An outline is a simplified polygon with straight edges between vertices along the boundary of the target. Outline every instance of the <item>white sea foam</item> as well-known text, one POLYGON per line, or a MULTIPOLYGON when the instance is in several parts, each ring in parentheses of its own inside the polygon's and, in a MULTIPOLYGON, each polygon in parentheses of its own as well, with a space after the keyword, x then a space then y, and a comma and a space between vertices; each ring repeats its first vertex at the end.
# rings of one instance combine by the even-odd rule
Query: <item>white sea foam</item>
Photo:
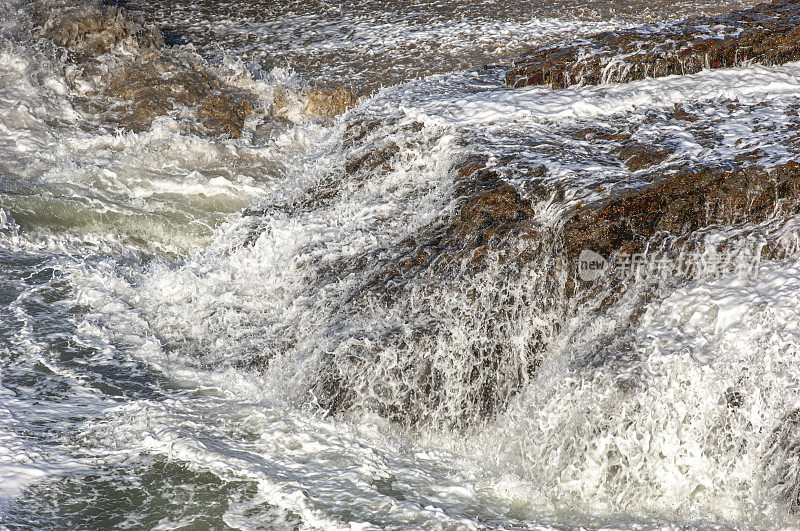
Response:
POLYGON ((556 508, 568 498, 594 512, 611 512, 635 508, 652 513, 714 514, 721 519, 773 526, 796 491, 796 485, 788 485, 783 478, 793 478, 797 457, 784 455, 776 438, 799 406, 797 358, 799 314, 797 297, 798 263, 791 261, 765 265, 757 278, 697 282, 675 291, 657 304, 651 304, 629 337, 619 337, 613 362, 586 366, 586 359, 597 354, 597 339, 620 326, 613 316, 597 317, 595 323, 582 324, 580 329, 587 334, 564 343, 540 377, 497 424, 478 440, 499 444, 486 453, 482 443, 474 448, 501 470, 514 470, 543 489, 541 496, 556 508))
POLYGON ((598 120, 622 113, 629 113, 641 108, 672 107, 678 103, 698 103, 729 100, 744 104, 764 103, 789 95, 796 95, 800 84, 800 64, 792 63, 778 67, 753 66, 744 68, 709 70, 690 76, 670 76, 665 78, 649 79, 622 84, 613 84, 557 90, 541 87, 533 87, 511 90, 482 91, 472 94, 463 94, 457 98, 439 99, 435 92, 426 98, 416 91, 403 88, 391 94, 408 105, 409 110, 419 107, 420 99, 428 104, 422 107, 425 114, 459 125, 501 125, 508 127, 534 122, 540 124, 557 124, 588 119, 598 120), (408 91, 409 96, 404 99, 400 91, 408 91))
MULTIPOLYGON (((215 141, 181 133, 175 121, 165 117, 155 120, 150 130, 140 133, 125 133, 103 126, 98 130, 85 122, 94 119, 75 109, 70 101, 73 95, 49 46, 33 48, 6 41, 0 52, 0 170, 3 176, 0 198, 6 211, 13 212, 18 225, 30 229, 65 230, 81 236, 92 232, 94 238, 110 237, 147 252, 165 251, 182 255, 208 242, 215 227, 229 214, 239 211, 270 187, 272 180, 279 178, 292 158, 320 135, 317 127, 309 124, 303 131, 289 130, 266 142, 254 140, 251 133, 241 140, 215 141)), ((263 82, 256 89, 266 91, 269 87, 263 82)))

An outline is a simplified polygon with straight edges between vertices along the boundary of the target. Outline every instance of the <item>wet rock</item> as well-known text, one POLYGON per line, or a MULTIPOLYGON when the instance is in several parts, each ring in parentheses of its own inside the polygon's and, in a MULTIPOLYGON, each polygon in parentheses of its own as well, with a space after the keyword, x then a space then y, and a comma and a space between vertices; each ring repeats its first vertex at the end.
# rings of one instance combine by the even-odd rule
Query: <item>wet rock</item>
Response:
POLYGON ((423 124, 417 121, 402 127, 385 127, 389 125, 379 120, 363 120, 359 119, 348 125, 343 137, 343 147, 347 149, 347 156, 345 164, 345 170, 348 175, 355 176, 360 175, 367 176, 376 171, 387 171, 391 168, 392 160, 400 151, 400 147, 394 139, 396 134, 415 134, 422 130, 423 124))
POLYGON ((84 6, 64 5, 52 17, 49 4, 35 11, 39 35, 69 50, 72 67, 66 76, 77 90, 86 95, 76 99, 76 104, 86 112, 135 132, 147 131, 155 118, 169 114, 182 119, 185 130, 204 135, 240 137, 247 117, 254 113, 257 96, 253 93, 224 83, 201 58, 189 52, 165 47, 159 31, 136 20, 120 7, 91 3, 84 6))
POLYGON ((275 90, 272 113, 276 116, 293 122, 298 123, 314 120, 329 120, 356 106, 358 99, 354 93, 341 86, 330 90, 315 89, 308 87, 298 90, 292 90, 285 87, 275 90))
MULTIPOLYGON (((455 190, 456 208, 452 213, 442 216, 415 235, 401 241, 385 264, 374 277, 367 282, 367 290, 388 301, 395 296, 393 288, 401 288, 408 279, 414 278, 426 271, 441 279, 454 278, 464 274, 473 275, 485 269, 489 255, 502 254, 505 261, 507 252, 517 252, 516 243, 518 238, 530 239, 539 234, 533 221, 534 214, 530 198, 525 198, 512 186, 503 180, 497 172, 488 168, 484 157, 476 156, 460 163, 456 170, 458 177, 455 190)), ((531 258, 526 254, 516 259, 531 258)))
POLYGON ((632 253, 642 250, 649 240, 659 232, 675 236, 685 236, 712 225, 731 225, 739 223, 760 223, 771 217, 784 217, 800 213, 800 163, 790 162, 783 165, 769 168, 754 166, 742 169, 714 168, 695 170, 668 176, 652 185, 628 192, 593 205, 582 205, 575 209, 564 225, 563 236, 565 247, 570 259, 575 261, 582 249, 590 249, 607 257, 620 252, 632 253))
MULTIPOLYGON (((582 282, 577 274, 578 258, 582 250, 592 250, 606 258, 643 251, 675 258, 704 249, 703 235, 717 227, 739 227, 742 240, 759 234, 758 224, 771 218, 787 219, 800 211, 800 169, 795 163, 772 164, 756 157, 687 164, 669 137, 659 138, 657 124, 665 122, 691 134, 703 134, 717 122, 699 106, 688 104, 639 121, 609 122, 602 125, 570 127, 560 131, 569 142, 578 142, 596 156, 607 156, 609 165, 624 165, 634 173, 625 189, 621 178, 604 190, 599 188, 584 202, 571 201, 542 164, 520 163, 515 154, 493 159, 478 155, 466 157, 451 169, 454 181, 448 207, 434 220, 392 244, 353 259, 339 261, 331 268, 340 276, 362 280, 341 306, 357 313, 359 308, 384 308, 393 315, 419 311, 401 339, 393 336, 344 357, 325 358, 312 385, 316 402, 330 413, 366 407, 402 425, 437 424, 459 428, 502 412, 515 393, 536 377, 542 358, 576 308, 603 313, 628 291, 632 278, 604 277, 595 282, 582 282), (449 344, 439 336, 452 325, 435 317, 439 306, 446 307, 454 296, 463 298, 463 310, 455 321, 473 327, 478 341, 457 354, 458 370, 446 369, 435 353, 449 344), (538 218, 535 205, 552 202, 565 211, 554 225, 538 218), (511 334, 521 312, 529 312, 523 341, 511 334), (454 393, 460 393, 457 411, 451 408, 454 393), (391 351, 392 362, 375 359, 391 351), (372 373, 388 363, 390 372, 372 373), (365 395, 375 399, 364 405, 365 395)), ((348 154, 343 166, 295 207, 306 209, 326 208, 339 197, 340 192, 381 176, 398 164, 397 156, 424 125, 410 122, 401 127, 364 119, 351 121, 342 138, 348 154)), ((768 243, 754 246, 762 256, 779 256, 780 245, 771 250, 768 243)), ((644 292, 639 310, 629 316, 632 321, 641 316, 652 293, 644 292)), ((733 238, 720 244, 719 253, 737 245, 733 238)), ((701 271, 687 270, 681 278, 691 278, 701 271)))
POLYGON ((215 136, 226 135, 235 138, 240 137, 246 117, 254 111, 255 95, 225 84, 206 70, 198 60, 158 52, 131 62, 127 60, 102 93, 104 97, 127 101, 126 105, 119 106, 110 119, 128 129, 139 132, 148 129, 155 118, 167 114, 181 106, 189 108, 191 116, 203 124, 203 131, 194 127, 195 132, 210 134, 215 136))
POLYGON ((314 118, 331 118, 339 115, 356 106, 357 102, 357 98, 354 93, 342 87, 338 87, 331 90, 306 89, 302 92, 305 98, 305 106, 303 111, 305 115, 314 118))
POLYGON ((253 96, 242 91, 217 89, 217 91, 204 99, 197 113, 204 127, 214 136, 227 135, 233 138, 240 138, 247 116, 254 113, 253 96))
POLYGON ((192 67, 183 62, 161 54, 155 54, 150 57, 141 57, 139 61, 125 63, 115 69, 117 75, 110 75, 111 79, 102 92, 103 97, 124 100, 127 104, 119 107, 112 120, 126 128, 137 132, 149 129, 154 118, 166 114, 178 105, 196 105, 219 85, 208 73, 201 69, 192 67))
POLYGON ((138 61, 126 64, 116 76, 109 83, 108 92, 117 98, 138 102, 146 100, 162 100, 173 101, 185 105, 193 105, 198 103, 213 90, 219 89, 221 84, 199 65, 180 60, 163 54, 156 54, 149 57, 140 57, 138 61))
POLYGON ((685 110, 682 104, 676 103, 674 106, 674 113, 673 115, 676 120, 681 120, 694 123, 698 121, 699 118, 691 113, 685 110))
POLYGON ((615 147, 612 151, 627 167, 630 171, 637 171, 655 166, 665 161, 670 156, 670 151, 636 141, 629 140, 615 147))
MULTIPOLYGON (((541 361, 540 355, 555 333, 550 322, 541 329, 531 330, 523 352, 513 345, 507 323, 516 319, 513 314, 521 307, 530 312, 545 312, 564 299, 556 291, 565 283, 555 275, 559 268, 543 265, 558 256, 559 242, 535 223, 531 200, 524 197, 495 171, 488 167, 486 158, 476 155, 458 164, 455 194, 456 208, 367 261, 377 265, 360 290, 349 299, 348 305, 355 307, 381 306, 399 309, 415 297, 422 297, 417 304, 436 306, 438 298, 460 293, 471 302, 464 307, 463 323, 474 320, 482 341, 461 352, 458 370, 446 370, 440 360, 434 356, 436 337, 442 330, 430 324, 413 329, 402 341, 391 339, 392 348, 403 352, 390 374, 383 374, 378 380, 385 382, 377 391, 364 389, 364 375, 384 364, 369 362, 373 353, 333 360, 323 366, 314 385, 314 394, 319 404, 328 411, 335 412, 359 406, 358 397, 378 392, 378 413, 402 425, 445 424, 451 427, 466 427, 479 418, 488 419, 504 409, 511 398, 535 372, 541 361), (495 272, 490 276, 501 283, 513 284, 527 268, 554 273, 539 278, 540 289, 534 294, 515 293, 498 286, 496 290, 484 290, 489 268, 495 272), (458 411, 447 411, 454 390, 464 394, 458 411), (419 360, 419 352, 431 352, 431 358, 419 360)), ((347 268, 340 268, 340 274, 347 274, 347 268)))
MULTIPOLYGON (((414 331, 412 338, 402 341, 394 373, 380 375, 386 385, 364 390, 363 376, 371 371, 370 353, 330 361, 320 372, 313 391, 320 405, 332 412, 359 406, 358 397, 378 393, 378 413, 404 425, 442 421, 441 407, 447 404, 452 389, 468 389, 456 412, 446 412, 444 422, 453 428, 467 426, 478 418, 491 419, 536 373, 543 355, 573 310, 610 285, 577 281, 575 273, 578 257, 587 248, 605 257, 642 251, 646 246, 668 241, 671 251, 691 246, 693 237, 714 226, 754 225, 773 218, 787 218, 800 213, 800 164, 789 163, 773 167, 716 167, 680 172, 655 179, 653 184, 618 193, 593 203, 578 203, 563 218, 561 226, 549 227, 538 221, 531 202, 542 200, 551 191, 531 187, 532 195, 523 195, 480 157, 471 157, 456 166, 455 206, 452 211, 399 242, 393 248, 367 260, 382 263, 347 304, 399 308, 415 293, 419 304, 458 292, 467 293, 468 301, 463 318, 468 321, 487 295, 480 287, 487 277, 481 274, 492 268, 491 278, 503 284, 492 289, 494 299, 480 312, 482 342, 459 354, 459 371, 444 372, 433 357, 420 359, 419 352, 434 352, 433 339, 439 331, 435 326, 414 331), (506 329, 520 310, 554 318, 547 325, 529 332, 524 352, 514 348, 506 329), (527 292, 508 295, 510 286, 529 276, 536 284, 527 292)), ((591 303, 595 311, 603 311, 621 295, 626 285, 620 282, 601 298, 591 303)))
POLYGON ((456 192, 459 198, 456 213, 445 221, 445 229, 432 231, 422 247, 418 238, 415 251, 400 262, 400 271, 428 265, 433 260, 445 259, 439 268, 444 270, 449 263, 460 269, 463 267, 473 273, 486 266, 486 259, 489 254, 501 251, 513 243, 505 240, 509 237, 530 236, 527 232, 536 230, 527 223, 534 217, 530 200, 523 199, 516 190, 490 170, 484 168, 470 173, 470 181, 466 183, 464 177, 456 192))
POLYGON ((800 5, 794 0, 778 0, 719 17, 705 17, 690 19, 679 23, 633 28, 600 33, 585 39, 544 46, 530 51, 516 61, 506 75, 506 82, 511 88, 532 85, 548 85, 554 88, 563 88, 573 85, 590 85, 613 82, 624 82, 651 77, 692 74, 704 69, 730 67, 756 63, 768 65, 779 64, 800 59, 800 5))
POLYGON ((40 23, 40 35, 51 40, 60 46, 89 57, 95 57, 121 49, 137 52, 158 50, 164 44, 160 33, 153 25, 144 25, 140 21, 132 19, 126 11, 120 7, 98 4, 90 4, 83 6, 62 6, 54 16, 45 16, 52 13, 52 7, 47 8, 47 13, 39 11, 36 17, 40 23))

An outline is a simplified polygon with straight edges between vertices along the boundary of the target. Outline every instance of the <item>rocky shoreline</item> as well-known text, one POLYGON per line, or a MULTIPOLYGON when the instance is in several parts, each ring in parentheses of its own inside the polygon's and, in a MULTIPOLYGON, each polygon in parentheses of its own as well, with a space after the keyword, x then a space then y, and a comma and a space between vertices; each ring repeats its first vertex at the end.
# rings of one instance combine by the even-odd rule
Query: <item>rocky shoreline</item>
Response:
MULTIPOLYGON (((753 130, 762 136, 771 134, 788 152, 778 159, 753 146, 747 137, 727 148, 717 129, 720 118, 704 106, 688 102, 638 125, 616 116, 609 130, 553 126, 559 134, 578 140, 628 171, 634 184, 597 192, 590 200, 572 201, 546 180, 547 168, 511 159, 491 162, 484 156, 470 156, 454 165, 453 210, 385 252, 384 266, 375 271, 353 297, 360 304, 400 308, 416 289, 433 301, 460 286, 477 302, 481 296, 478 286, 489 268, 504 280, 500 290, 510 292, 521 278, 532 277, 535 287, 525 304, 532 315, 547 313, 563 324, 586 305, 599 314, 608 311, 647 271, 628 276, 607 275, 586 280, 579 275, 581 252, 590 251, 611 263, 633 256, 669 263, 676 271, 657 272, 651 283, 689 281, 703 274, 731 274, 728 257, 746 242, 755 242, 747 251, 750 262, 787 257, 798 250, 798 233, 780 229, 800 214, 800 146, 797 141, 800 124, 796 111, 797 102, 788 104, 781 123, 756 125, 753 130), (694 158, 678 153, 668 134, 692 139, 703 151, 724 153, 716 160, 711 157, 694 158), (534 206, 545 202, 558 204, 563 213, 555 226, 542 223, 534 206), (679 263, 694 252, 727 264, 719 269, 699 263, 679 263), (662 122, 665 137, 645 140, 636 129, 658 130, 662 122), (525 188, 510 183, 524 172, 525 188), (722 241, 706 238, 711 233, 725 234, 722 241)), ((394 381, 417 382, 401 394, 382 397, 382 414, 402 424, 429 423, 440 404, 446 403, 447 389, 461 387, 473 390, 445 424, 465 428, 476 418, 491 419, 535 374, 549 345, 559 336, 561 325, 542 327, 531 336, 526 353, 512 352, 503 325, 520 300, 498 298, 483 316, 489 344, 465 355, 464 369, 451 374, 436 368, 433 360, 409 362, 397 374, 380 376, 394 381), (425 411, 415 407, 422 395, 429 406, 425 411)), ((741 66, 757 62, 777 63, 793 59, 800 48, 776 48, 777 43, 789 42, 797 32, 793 23, 800 10, 800 3, 780 1, 719 18, 741 26, 728 41, 704 41, 693 52, 729 54, 737 60, 717 59, 682 71, 688 75, 706 67, 741 66), (756 40, 763 44, 759 52, 750 47, 756 40)), ((335 412, 353 408, 361 373, 368 372, 366 357, 348 366, 337 361, 321 371, 314 393, 325 410, 335 412)), ((343 182, 389 171, 397 146, 376 143, 342 169, 343 182)), ((519 86, 544 79, 555 88, 578 80, 571 73, 544 76, 512 69, 507 74, 508 85, 519 86)), ((753 105, 731 101, 715 103, 729 116, 746 116, 777 104, 765 101, 753 105)), ((624 76, 604 80, 626 81, 676 72, 667 68, 661 71, 642 61, 640 70, 628 69, 624 76)), ((565 73, 576 65, 554 52, 563 48, 556 46, 538 50, 534 55, 565 66, 565 73)), ((437 330, 418 330, 408 352, 424 351, 437 330)), ((356 143, 378 124, 351 123, 349 142, 356 143)), ((671 38, 655 32, 637 49, 655 49, 671 38)), ((688 34, 719 19, 704 19, 675 27, 688 34)), ((579 78, 584 83, 603 81, 599 75, 579 78)), ((332 185, 322 196, 335 197, 338 189, 332 185)), ((646 36, 630 33, 630 44, 646 36)), ((634 312, 629 318, 633 323, 640 315, 634 312)), ((586 46, 604 48, 590 40, 586 46)), ((599 53, 595 68, 603 66, 599 53)), ((590 55, 575 48, 575 55, 590 55)))
MULTIPOLYGON (((376 306, 402 314, 410 300, 420 304, 412 310, 435 314, 437 301, 456 293, 481 311, 465 308, 459 318, 479 330, 485 341, 463 354, 463 365, 454 370, 422 356, 435 350, 439 329, 434 318, 406 330, 406 339, 387 338, 399 359, 391 374, 371 374, 373 357, 383 355, 380 344, 359 356, 327 357, 315 374, 312 389, 317 404, 332 414, 361 406, 355 396, 381 395, 379 414, 404 425, 441 423, 460 428, 494 417, 537 372, 544 353, 579 306, 589 301, 596 312, 604 312, 636 279, 583 280, 578 271, 581 253, 587 249, 608 260, 637 253, 676 254, 697 245, 705 230, 736 227, 763 240, 759 258, 775 258, 796 251, 797 241, 759 228, 766 223, 778 223, 800 215, 800 102, 791 103, 781 124, 755 124, 762 135, 779 134, 787 154, 777 158, 749 145, 747 138, 723 156, 696 158, 679 153, 677 137, 711 153, 724 151, 715 115, 689 101, 633 124, 624 114, 607 119, 607 127, 553 124, 552 158, 564 153, 557 138, 578 142, 588 154, 618 168, 631 178, 576 201, 548 176, 548 168, 521 157, 474 154, 462 157, 450 170, 453 181, 449 206, 428 224, 369 257, 345 258, 314 274, 359 277, 359 286, 342 297, 341 320, 376 306), (543 313, 555 319, 536 324, 523 349, 509 346, 523 333, 508 324, 534 320, 543 313), (542 222, 536 205, 550 202, 562 213, 556 223, 542 222), (450 388, 469 389, 457 412, 448 410, 450 388), (499 285, 493 298, 480 289, 490 273, 499 285), (646 127, 659 132, 655 137, 640 133, 646 127), (395 384, 391 390, 381 390, 386 381, 395 384)), ((43 13, 35 24, 40 35, 69 52, 68 78, 81 97, 75 100, 81 109, 125 130, 146 131, 159 116, 173 116, 191 133, 230 138, 241 137, 250 119, 297 121, 331 118, 357 105, 355 96, 344 88, 325 91, 279 87, 266 98, 248 86, 248 80, 227 78, 191 51, 165 45, 159 30, 132 19, 118 6, 95 5, 66 7, 55 17, 43 13)), ((776 64, 800 58, 800 2, 781 0, 723 16, 600 34, 588 39, 547 46, 531 51, 505 72, 509 88, 543 83, 557 89, 572 85, 627 81, 759 63, 776 64)), ((401 150, 396 138, 412 138, 426 126, 421 122, 399 125, 354 115, 345 125, 342 141, 348 156, 323 182, 315 182, 303 199, 284 208, 312 212, 328 208, 348 190, 392 171, 401 150)), ((728 100, 716 104, 729 115, 747 115, 775 102, 750 105, 728 100)), ((255 208, 244 211, 245 218, 266 217, 268 211, 255 208)), ((255 367, 270 363, 269 353, 248 360, 255 367)), ((252 245, 260 236, 257 222, 243 245, 252 245)), ((423 152, 431 147, 424 138, 413 149, 423 152)))
POLYGON ((232 75, 213 66, 191 50, 181 45, 167 45, 159 29, 142 21, 121 7, 98 2, 43 2, 32 5, 34 37, 47 39, 67 52, 67 79, 76 94, 75 105, 98 123, 114 124, 125 130, 139 132, 148 130, 157 117, 170 116, 178 120, 185 131, 204 136, 240 138, 248 119, 286 123, 331 119, 356 105, 356 96, 344 89, 320 90, 309 87, 298 88, 278 87, 269 94, 258 93, 249 74, 232 75))
POLYGON ((727 68, 753 64, 776 65, 800 59, 800 4, 794 0, 777 0, 718 17, 699 17, 676 23, 643 26, 600 33, 584 39, 564 42, 533 49, 516 60, 505 76, 508 87, 517 88, 533 85, 546 85, 556 89, 576 85, 594 85, 602 83, 625 82, 647 78, 694 74, 704 69, 727 68))

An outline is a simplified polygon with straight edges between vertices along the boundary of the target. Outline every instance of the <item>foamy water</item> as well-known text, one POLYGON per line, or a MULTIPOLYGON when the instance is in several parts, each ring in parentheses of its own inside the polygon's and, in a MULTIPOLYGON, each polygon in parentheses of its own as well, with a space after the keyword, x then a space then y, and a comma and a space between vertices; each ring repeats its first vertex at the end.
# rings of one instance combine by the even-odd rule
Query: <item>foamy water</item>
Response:
MULTIPOLYGON (((231 3, 209 12, 131 5, 191 38, 211 28, 211 37, 196 46, 221 72, 254 89, 267 108, 278 85, 351 84, 369 95, 333 122, 271 122, 267 113, 248 123, 240 139, 202 137, 183 129, 178 115, 157 118, 145 132, 123 132, 73 103, 87 91, 70 84, 59 52, 50 42, 30 40, 30 15, 20 3, 0 5, 0 524, 12 528, 271 528, 574 528, 792 527, 797 520, 800 314, 797 218, 710 228, 695 236, 693 260, 712 262, 723 252, 730 267, 693 278, 639 279, 610 308, 570 307, 546 275, 559 267, 546 253, 516 269, 495 256, 473 277, 457 270, 450 279, 425 269, 384 297, 370 283, 403 257, 399 247, 456 209, 457 163, 479 154, 514 188, 530 195, 539 225, 555 230, 569 206, 649 183, 655 172, 630 169, 610 155, 614 144, 599 134, 625 132, 638 141, 669 150, 658 172, 732 163, 745 151, 753 164, 773 165, 799 160, 800 65, 754 66, 632 83, 560 90, 504 88, 501 63, 526 45, 638 22, 630 12, 617 16, 593 4, 559 15, 558 7, 530 14, 512 2, 496 12, 481 4, 455 18, 442 7, 428 26, 418 12, 396 17, 387 5, 339 19, 337 13, 297 11, 271 20, 231 3), (331 416, 318 379, 334 369, 351 387, 350 407, 331 416), (482 416, 473 399, 488 381, 501 399, 494 416, 482 416), (471 377, 475 352, 504 351, 504 363, 471 377), (377 148, 390 154, 374 168, 347 169, 377 148), (280 47, 294 70, 257 58, 280 47), (427 398, 414 387, 430 373, 441 375, 427 398), (541 344, 535 373, 525 373, 532 344, 541 344), (758 258, 767 241, 784 251, 771 260, 758 258), (446 35, 454 41, 438 64, 438 44, 446 35), (698 120, 675 121, 676 103, 698 120), (299 60, 321 55, 331 68, 299 60), (404 407, 417 421, 403 422, 404 407)), ((672 15, 692 14, 706 7, 686 4, 672 15)), ((643 22, 664 19, 658 10, 640 15, 643 22)))
POLYGON ((577 2, 562 0, 534 3, 512 0, 502 2, 484 1, 421 2, 413 0, 390 1, 382 0, 330 2, 307 1, 251 2, 236 0, 202 6, 183 0, 152 2, 132 0, 126 5, 176 31, 208 55, 222 55, 226 49, 234 49, 249 61, 256 61, 264 67, 290 65, 317 84, 348 85, 364 93, 434 73, 447 72, 513 60, 530 46, 559 39, 569 38, 644 21, 660 21, 704 14, 718 14, 753 4, 745 1, 720 3, 701 0, 663 2, 588 0, 577 2))

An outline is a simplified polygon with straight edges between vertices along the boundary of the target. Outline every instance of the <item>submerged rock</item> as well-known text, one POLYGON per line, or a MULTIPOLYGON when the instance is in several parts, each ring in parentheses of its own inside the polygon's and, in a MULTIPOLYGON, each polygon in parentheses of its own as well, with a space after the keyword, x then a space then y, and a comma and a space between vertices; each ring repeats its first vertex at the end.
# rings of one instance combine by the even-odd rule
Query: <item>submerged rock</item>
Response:
POLYGON ((585 39, 564 42, 533 49, 517 60, 506 74, 506 84, 514 88, 532 85, 548 85, 554 88, 563 88, 573 85, 590 85, 613 82, 624 82, 651 77, 691 74, 704 69, 740 66, 755 63, 768 65, 779 64, 800 59, 800 4, 794 0, 777 0, 760 4, 751 9, 736 11, 724 16, 696 18, 677 23, 644 26, 600 33, 585 39))
POLYGON ((148 130, 156 117, 172 114, 181 118, 187 130, 205 135, 240 137, 246 118, 254 113, 257 94, 227 84, 198 56, 187 51, 164 47, 164 42, 158 29, 137 20, 122 8, 94 3, 86 5, 64 5, 53 14, 50 3, 39 7, 34 18, 38 23, 37 34, 69 50, 68 60, 72 65, 67 76, 77 90, 86 96, 75 101, 85 110, 103 120, 136 132, 148 130))
POLYGON ((127 12, 119 7, 91 3, 83 6, 59 6, 53 16, 53 6, 47 6, 38 12, 36 17, 40 25, 40 34, 59 45, 76 53, 90 57, 95 57, 121 49, 139 52, 157 50, 163 46, 163 40, 158 29, 151 25, 146 25, 130 18, 127 12))
MULTIPOLYGON (((702 234, 717 227, 741 227, 741 237, 760 232, 759 225, 772 220, 785 220, 800 214, 800 164, 791 161, 776 164, 750 159, 690 166, 666 163, 670 150, 636 140, 635 132, 583 131, 574 133, 580 138, 588 136, 638 177, 628 188, 616 188, 588 201, 573 201, 548 180, 546 167, 527 168, 525 188, 516 187, 499 167, 511 165, 479 155, 469 156, 454 164, 450 204, 435 219, 390 246, 353 261, 342 261, 333 268, 339 276, 361 279, 359 287, 342 302, 350 319, 361 319, 361 308, 382 308, 388 315, 414 314, 403 329, 354 352, 325 356, 312 386, 316 402, 331 413, 365 407, 403 425, 436 424, 462 428, 503 411, 515 394, 536 376, 544 356, 576 309, 587 305, 602 313, 626 291, 636 279, 601 277, 586 282, 577 275, 580 253, 591 250, 603 260, 648 250, 652 256, 681 254, 705 245, 702 234), (550 201, 562 210, 556 222, 541 220, 534 205, 550 201), (448 352, 452 322, 463 328, 459 352, 448 352), (453 307, 453 299, 463 301, 458 310, 453 307)), ((340 198, 343 190, 391 172, 406 147, 400 142, 424 127, 414 122, 398 128, 363 120, 352 122, 342 138, 350 153, 340 170, 294 208, 325 209, 340 198)), ((681 120, 691 131, 704 132, 703 121, 693 119, 685 109, 677 108, 664 119, 681 120)), ((783 249, 766 235, 761 256, 779 257, 783 249)), ((685 280, 701 273, 691 269, 682 272, 685 280)), ((730 238, 719 244, 719 251, 734 243, 730 238)))

